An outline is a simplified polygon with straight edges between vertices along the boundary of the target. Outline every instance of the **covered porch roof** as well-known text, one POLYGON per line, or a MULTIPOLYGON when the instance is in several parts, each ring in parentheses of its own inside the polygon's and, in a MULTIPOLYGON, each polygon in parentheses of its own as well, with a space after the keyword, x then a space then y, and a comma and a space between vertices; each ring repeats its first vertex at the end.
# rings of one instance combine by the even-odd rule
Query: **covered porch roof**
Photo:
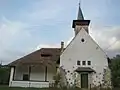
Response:
POLYGON ((87 72, 92 73, 90 72, 94 72, 96 71, 89 67, 79 67, 74 71, 79 72, 87 72))

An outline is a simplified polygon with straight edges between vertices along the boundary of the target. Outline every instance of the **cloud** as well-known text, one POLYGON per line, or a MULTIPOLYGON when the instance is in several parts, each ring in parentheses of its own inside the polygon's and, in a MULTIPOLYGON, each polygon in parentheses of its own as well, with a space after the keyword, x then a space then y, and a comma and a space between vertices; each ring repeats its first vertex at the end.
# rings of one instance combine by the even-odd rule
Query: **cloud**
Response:
POLYGON ((12 60, 16 59, 21 56, 25 54, 26 51, 20 49, 22 48, 18 46, 20 46, 19 43, 21 38, 25 38, 30 37, 30 34, 24 29, 28 26, 24 23, 20 22, 11 21, 4 17, 3 17, 0 23, 0 60, 4 61, 6 63, 11 61, 12 60))
MULTIPOLYGON (((93 27, 89 29, 90 33, 90 35, 98 44, 107 54, 109 57, 112 57, 116 55, 116 54, 120 54, 120 36, 119 36, 120 34, 119 29, 120 31, 120 27, 117 26, 113 27, 100 27, 100 25, 98 29, 98 27, 95 27, 91 26, 93 27)), ((41 44, 37 46, 37 49, 44 48, 42 47, 47 48, 58 48, 60 47, 60 43, 56 43, 58 44, 41 44)), ((70 43, 74 36, 71 37, 67 40, 66 41, 62 40, 65 42, 65 47, 70 43)))
POLYGON ((119 30, 120 32, 120 27, 118 26, 111 26, 109 27, 100 27, 102 28, 98 27, 100 28, 94 27, 92 27, 91 31, 90 29, 90 33, 93 38, 102 48, 105 52, 107 52, 110 57, 115 55, 115 54, 120 52, 120 35, 119 37, 120 33, 119 30))
MULTIPOLYGON (((39 42, 43 43, 44 38, 41 36, 35 35, 32 33, 36 32, 31 30, 36 30, 36 27, 38 24, 38 28, 37 29, 39 29, 45 25, 48 24, 50 24, 48 25, 52 24, 52 26, 55 19, 56 21, 59 15, 60 17, 61 11, 61 10, 65 10, 61 7, 60 8, 59 2, 58 4, 54 4, 57 3, 56 0, 52 0, 55 2, 51 2, 43 1, 35 2, 31 4, 33 6, 27 6, 27 8, 21 10, 21 13, 19 10, 19 16, 18 15, 14 17, 18 17, 14 22, 14 20, 10 20, 6 17, 4 15, 0 21, 0 47, 3 47, 0 50, 0 60, 5 61, 3 62, 8 62, 14 60, 15 60, 19 57, 21 57, 30 52, 34 51, 35 46, 38 45, 38 47, 59 47, 60 45, 55 44, 49 45, 45 45, 43 44, 39 46, 38 43, 39 42), (54 21, 51 23, 51 20, 54 21), (49 7, 47 6, 52 5, 49 7), (39 39, 42 38, 42 40, 39 39), (47 23, 46 22, 47 20, 47 23)), ((37 32, 40 33, 40 32, 41 31, 37 32)))
MULTIPOLYGON (((41 44, 37 44, 37 46, 36 48, 32 46, 32 49, 30 49, 30 46, 27 45, 28 48, 26 49, 22 48, 24 49, 20 50, 21 49, 23 45, 21 47, 19 44, 19 49, 14 48, 11 46, 15 46, 14 43, 15 45, 14 41, 18 40, 18 42, 21 38, 24 39, 22 38, 26 39, 25 38, 31 39, 31 37, 32 37, 30 32, 25 30, 27 29, 26 28, 30 27, 26 24, 21 22, 15 22, 11 21, 4 17, 3 16, 2 22, 0 24, 0 47, 2 47, 0 51, 0 59, 5 62, 3 63, 8 63, 27 54, 28 54, 33 51, 37 50, 41 48, 60 48, 60 43, 48 43, 46 44, 41 42, 41 44), (29 48, 29 51, 28 49, 29 48)), ((99 27, 99 28, 95 26, 92 26, 89 31, 90 31, 90 34, 93 38, 103 49, 104 50, 106 51, 109 56, 114 56, 115 54, 119 54, 120 50, 119 45, 120 47, 120 35, 119 37, 120 31, 119 33, 120 27, 114 26, 116 27, 99 27)), ((67 40, 63 40, 65 43, 65 47, 69 44, 72 39, 73 39, 74 35, 67 40)), ((61 42, 60 40, 59 42, 61 42)))
MULTIPOLYGON (((8 20, 7 18, 3 17, 1 23, 0 23, 0 41, 4 42, 4 41, 9 41, 10 39, 13 39, 16 36, 16 34, 19 34, 21 32, 21 30, 23 30, 23 28, 25 28, 27 26, 24 23, 21 22, 14 22, 14 21, 10 21, 10 20, 8 20)), ((6 43, 6 42, 5 43, 6 43)))
POLYGON ((24 10, 22 10, 21 14, 22 18, 23 18, 28 21, 31 21, 28 23, 35 24, 41 24, 39 23, 43 24, 50 24, 48 25, 52 24, 56 24, 54 23, 49 23, 52 21, 50 20, 55 21, 62 19, 63 21, 64 19, 60 16, 64 14, 60 12, 64 12, 66 7, 69 7, 68 6, 68 5, 65 7, 61 7, 66 3, 64 1, 64 4, 60 4, 63 2, 59 1, 53 0, 49 2, 46 0, 42 0, 44 1, 36 1, 33 3, 32 4, 32 5, 24 10), (46 22, 47 20, 47 23, 46 22))
MULTIPOLYGON (((31 52, 38 49, 43 48, 49 48, 60 47, 60 43, 62 39, 65 43, 65 47, 68 45, 74 36, 75 35, 71 35, 72 31, 70 27, 71 21, 76 17, 75 13, 77 12, 78 2, 70 0, 68 5, 68 0, 64 1, 65 0, 60 1, 54 0, 50 1, 46 0, 35 0, 37 1, 27 2, 22 7, 20 4, 19 10, 17 6, 10 8, 7 8, 8 12, 9 10, 12 11, 7 13, 9 15, 4 15, 4 13, 3 12, 2 20, 0 20, 0 48, 1 46, 0 50, 0 60, 4 60, 6 63, 10 61, 15 60, 18 58, 30 53, 31 52), (11 14, 12 18, 9 16, 11 14), (13 10, 14 11, 16 12, 14 14, 13 10), (14 8, 15 10, 12 9, 14 8)), ((101 26, 97 27, 97 25, 92 24, 92 28, 90 30, 90 34, 104 50, 110 54, 110 56, 120 52, 119 49, 120 42, 118 40, 120 39, 119 32, 120 27, 116 26, 110 27, 105 27, 101 26), (109 49, 105 50, 109 45, 113 44, 109 49)), ((103 6, 104 10, 103 13, 99 13, 99 7, 102 8, 100 7, 98 2, 97 6, 99 6, 98 8, 94 8, 94 5, 91 4, 90 8, 95 12, 97 11, 97 14, 94 15, 88 11, 87 6, 86 10, 83 6, 84 11, 88 12, 88 13, 84 14, 87 15, 96 23, 95 21, 99 19, 102 20, 106 20, 103 17, 107 15, 104 12, 106 12, 106 10, 103 6)), ((86 3, 87 0, 86 0, 85 5, 90 3, 86 3)), ((4 10, 4 12, 7 12, 7 11, 4 10)), ((99 24, 101 23, 100 21, 99 24)))
POLYGON ((19 50, 20 51, 8 49, 6 50, 4 49, 0 51, 0 62, 4 63, 2 64, 7 64, 13 61, 14 60, 15 60, 21 57, 22 56, 23 56, 27 53, 23 52, 22 52, 19 50))
POLYGON ((60 44, 42 44, 38 45, 35 49, 35 50, 39 50, 41 48, 60 48, 60 44))
MULTIPOLYGON (((37 50, 38 50, 42 48, 60 48, 61 46, 61 42, 59 43, 55 44, 57 43, 51 44, 40 44, 34 49, 37 50)), ((66 41, 61 40, 64 42, 64 45, 65 49, 67 45, 72 41, 73 37, 72 37, 66 41)))

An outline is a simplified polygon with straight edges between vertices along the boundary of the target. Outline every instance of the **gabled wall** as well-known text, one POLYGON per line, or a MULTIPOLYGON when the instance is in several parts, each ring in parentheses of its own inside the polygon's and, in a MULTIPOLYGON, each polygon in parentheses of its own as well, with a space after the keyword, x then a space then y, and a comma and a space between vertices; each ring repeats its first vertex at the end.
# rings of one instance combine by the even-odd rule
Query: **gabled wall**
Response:
POLYGON ((99 47, 91 37, 84 29, 83 27, 78 34, 76 36, 70 43, 61 55, 60 58, 60 67, 61 67, 65 70, 66 74, 66 77, 69 84, 72 85, 74 84, 74 81, 73 76, 74 72, 77 68, 78 67, 90 67, 96 71, 96 73, 91 76, 92 80, 90 84, 92 85, 96 85, 97 86, 101 83, 103 82, 103 78, 104 68, 105 70, 108 66, 107 57, 103 50, 99 47), (91 65, 82 65, 82 61, 91 61, 91 65), (77 65, 77 62, 78 60, 81 61, 81 65, 77 65), (84 39, 84 42, 83 42, 80 40, 84 39))

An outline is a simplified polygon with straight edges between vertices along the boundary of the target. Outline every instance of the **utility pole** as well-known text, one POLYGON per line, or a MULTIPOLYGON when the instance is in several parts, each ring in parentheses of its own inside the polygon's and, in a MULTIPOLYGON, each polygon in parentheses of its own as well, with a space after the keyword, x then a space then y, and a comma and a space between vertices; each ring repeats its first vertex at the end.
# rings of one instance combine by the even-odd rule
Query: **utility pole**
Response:
POLYGON ((2 61, 1 59, 0 65, 2 66, 2 61))

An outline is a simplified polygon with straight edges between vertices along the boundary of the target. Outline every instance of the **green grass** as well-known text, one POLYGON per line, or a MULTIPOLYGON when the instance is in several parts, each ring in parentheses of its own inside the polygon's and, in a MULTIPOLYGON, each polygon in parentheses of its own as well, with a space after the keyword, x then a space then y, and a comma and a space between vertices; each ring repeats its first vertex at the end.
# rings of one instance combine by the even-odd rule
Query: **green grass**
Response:
MULTIPOLYGON (((15 87, 9 87, 6 85, 0 85, 0 90, 60 90, 62 89, 54 88, 27 88, 15 87)), ((65 90, 66 90, 66 89, 65 88, 65 90)))
POLYGON ((2 86, 0 86, 0 90, 47 90, 49 89, 41 88, 42 89, 38 88, 26 88, 14 87, 2 86))
MULTIPOLYGON (((26 88, 14 87, 9 87, 5 85, 3 85, 1 86, 0 84, 0 90, 67 90, 67 89, 63 89, 53 88, 26 88)), ((109 89, 90 89, 93 90, 111 90, 109 89)), ((83 90, 81 89, 75 88, 77 89, 68 89, 69 90, 83 90)), ((120 88, 113 88, 115 89, 111 89, 114 90, 120 90, 120 88)))

